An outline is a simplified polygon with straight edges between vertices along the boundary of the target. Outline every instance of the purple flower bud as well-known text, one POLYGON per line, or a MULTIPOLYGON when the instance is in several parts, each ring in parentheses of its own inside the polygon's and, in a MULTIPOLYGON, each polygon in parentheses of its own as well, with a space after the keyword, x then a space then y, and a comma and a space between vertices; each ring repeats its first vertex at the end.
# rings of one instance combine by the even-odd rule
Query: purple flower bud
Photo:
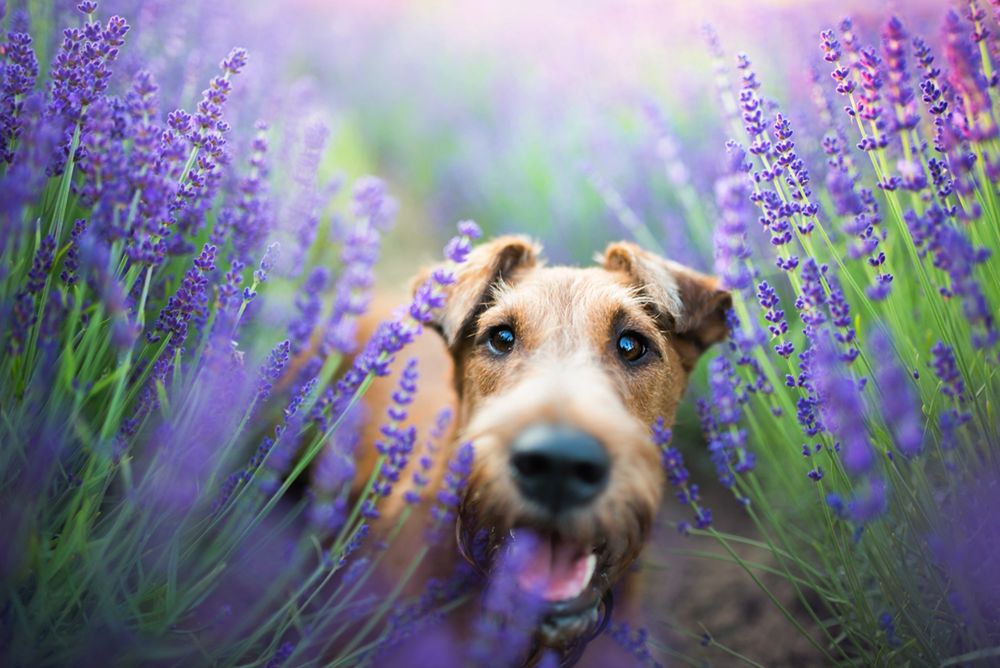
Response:
POLYGON ((882 390, 881 394, 884 419, 892 432, 898 449, 905 457, 913 457, 919 454, 923 445, 923 419, 920 402, 914 391, 910 375, 898 363, 888 337, 878 329, 871 337, 872 349, 880 363, 876 372, 876 381, 882 390))
POLYGON ((698 411, 703 431, 707 440, 710 458, 715 466, 718 478, 725 487, 732 488, 735 483, 735 475, 753 469, 754 457, 747 449, 747 431, 739 426, 740 416, 749 395, 740 389, 741 382, 727 357, 718 357, 710 363, 710 400, 703 399, 698 401, 698 411))
POLYGON ((241 70, 245 67, 248 61, 248 53, 246 49, 240 48, 234 48, 220 64, 220 68, 228 75, 232 75, 239 74, 241 70))
POLYGON ((482 235, 482 230, 474 221, 468 220, 460 221, 457 225, 458 233, 463 236, 468 238, 472 241, 478 240, 482 235))
POLYGON ((815 339, 816 345, 814 380, 825 428, 838 438, 843 450, 843 459, 848 472, 857 475, 868 473, 874 465, 874 451, 868 437, 864 405, 858 387, 844 366, 830 336, 825 330, 821 330, 815 339))
POLYGON ((28 280, 26 286, 28 294, 35 294, 40 293, 43 289, 51 271, 54 258, 55 246, 55 238, 50 234, 43 237, 37 250, 33 258, 32 265, 28 272, 28 280))
POLYGON ((960 402, 965 400, 965 384, 955 358, 953 347, 939 340, 932 348, 933 362, 933 368, 935 375, 943 384, 941 389, 946 395, 955 399, 960 402))

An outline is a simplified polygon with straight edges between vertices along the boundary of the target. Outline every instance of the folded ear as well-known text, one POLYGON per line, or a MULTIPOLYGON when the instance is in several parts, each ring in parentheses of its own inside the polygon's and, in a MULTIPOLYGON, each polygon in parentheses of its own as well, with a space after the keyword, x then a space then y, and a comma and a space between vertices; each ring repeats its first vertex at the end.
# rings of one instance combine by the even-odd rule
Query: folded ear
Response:
MULTIPOLYGON (((456 268, 454 282, 445 287, 445 302, 443 307, 437 311, 430 325, 441 333, 450 348, 458 342, 463 334, 489 305, 492 298, 492 289, 500 282, 513 282, 519 272, 537 266, 540 262, 541 248, 527 237, 519 236, 502 236, 474 247, 467 259, 456 268)), ((440 267, 431 267, 418 274, 410 288, 414 291, 440 267)))
POLYGON ((618 242, 609 244, 600 260, 606 270, 626 273, 646 297, 665 330, 677 339, 685 366, 692 367, 700 354, 713 344, 723 340, 728 334, 726 314, 732 303, 730 293, 719 287, 719 280, 649 252, 630 242, 618 242))

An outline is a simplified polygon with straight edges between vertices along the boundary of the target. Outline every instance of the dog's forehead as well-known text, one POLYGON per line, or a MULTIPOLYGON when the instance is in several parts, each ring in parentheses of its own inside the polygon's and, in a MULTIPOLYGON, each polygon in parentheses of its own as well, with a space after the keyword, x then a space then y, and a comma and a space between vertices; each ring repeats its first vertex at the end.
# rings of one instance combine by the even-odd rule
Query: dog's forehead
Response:
POLYGON ((495 287, 492 302, 497 310, 515 312, 528 322, 556 319, 564 323, 609 319, 623 310, 640 314, 646 299, 640 290, 622 272, 611 272, 599 267, 540 267, 518 275, 510 282, 502 282, 495 287))

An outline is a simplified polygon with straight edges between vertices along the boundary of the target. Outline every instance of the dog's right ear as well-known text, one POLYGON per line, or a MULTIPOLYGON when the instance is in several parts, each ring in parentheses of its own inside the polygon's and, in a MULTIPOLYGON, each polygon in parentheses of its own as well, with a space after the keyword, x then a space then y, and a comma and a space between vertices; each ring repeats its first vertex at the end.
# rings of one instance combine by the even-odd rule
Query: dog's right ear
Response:
MULTIPOLYGON (((518 272, 538 266, 541 247, 527 237, 510 235, 500 237, 474 247, 466 260, 455 268, 455 281, 444 288, 445 304, 435 315, 430 325, 442 334, 449 348, 453 348, 463 334, 489 305, 494 286, 502 281, 511 283, 518 272)), ((415 292, 440 266, 425 269, 418 274, 411 285, 411 292, 415 292)))

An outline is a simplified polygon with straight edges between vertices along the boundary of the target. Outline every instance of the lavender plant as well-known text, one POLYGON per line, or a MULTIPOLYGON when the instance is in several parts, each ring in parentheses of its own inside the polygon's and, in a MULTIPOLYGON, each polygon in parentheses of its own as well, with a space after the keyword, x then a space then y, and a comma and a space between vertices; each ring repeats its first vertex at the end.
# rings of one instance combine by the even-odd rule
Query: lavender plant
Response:
MULTIPOLYGON (((226 55, 192 113, 179 108, 164 115, 153 74, 141 68, 129 83, 116 69, 128 45, 129 25, 120 15, 101 20, 96 2, 80 2, 76 23, 64 31, 45 78, 29 32, 12 30, 3 41, 2 53, 2 282, 0 288, 3 417, 0 489, 5 507, 3 556, 0 649, 11 665, 78 665, 93 662, 97 650, 119 663, 295 663, 306 657, 339 659, 327 638, 310 630, 343 628, 361 616, 369 630, 341 648, 360 661, 390 633, 386 609, 414 604, 398 594, 372 605, 361 586, 378 561, 361 553, 370 523, 416 437, 398 427, 418 379, 409 366, 386 430, 390 436, 377 479, 353 508, 327 504, 344 500, 351 473, 318 474, 315 492, 297 496, 288 492, 328 442, 348 442, 358 399, 423 329, 452 275, 442 270, 420 289, 408 311, 382 325, 370 342, 356 340, 356 319, 366 311, 381 234, 391 227, 397 204, 374 176, 358 180, 344 234, 321 222, 326 196, 312 185, 327 135, 319 126, 307 128, 294 204, 296 227, 283 227, 268 187, 270 132, 262 122, 244 155, 233 144, 226 109, 250 56, 241 48, 226 55), (298 286, 297 314, 287 321, 288 336, 257 360, 262 340, 275 334, 262 319, 270 287, 298 286), (341 261, 298 272, 310 251, 339 245, 341 261), (275 578, 268 588, 254 584, 262 568, 275 578), (304 361, 289 383, 291 356, 304 361)), ((465 221, 446 252, 453 262, 462 263, 479 228, 465 221)), ((471 450, 454 470, 453 494, 460 488, 471 450)), ((447 601, 435 596, 422 603, 427 615, 447 601)))
MULTIPOLYGON (((1000 627, 995 598, 997 521, 985 516, 970 517, 966 509, 989 498, 1000 481, 999 434, 993 413, 997 390, 997 229, 997 56, 986 12, 971 1, 943 15, 943 47, 939 54, 897 17, 888 18, 870 47, 849 18, 818 37, 826 74, 817 75, 817 103, 827 134, 798 142, 796 121, 816 113, 793 105, 790 112, 768 99, 747 55, 740 55, 730 71, 713 36, 723 99, 737 109, 725 172, 717 186, 716 269, 735 294, 728 351, 711 363, 707 394, 700 404, 703 428, 719 479, 745 509, 760 538, 678 522, 682 533, 715 538, 822 658, 832 665, 986 665, 1000 655, 1000 627), (795 612, 761 581, 764 568, 788 581, 804 614, 795 612), (750 541, 772 553, 774 567, 747 561, 733 546, 750 541), (965 550, 946 546, 977 544, 982 561, 966 570, 955 568, 965 550)), ((664 457, 672 481, 682 469, 673 455, 664 457)), ((732 657, 753 663, 751 658, 727 649, 732 657)))
MULTIPOLYGON (((427 634, 427 659, 486 664, 529 643, 519 625, 533 616, 530 601, 514 601, 500 580, 487 587, 478 637, 459 649, 432 635, 435 624, 465 599, 475 574, 463 571, 415 596, 369 594, 382 552, 369 527, 407 462, 414 487, 423 487, 450 414, 432 435, 403 428, 409 398, 420 391, 420 368, 407 364, 387 415, 365 418, 357 403, 375 376, 384 375, 441 304, 447 271, 420 287, 410 307, 367 342, 357 338, 357 319, 367 311, 383 237, 398 207, 379 178, 361 178, 333 204, 322 174, 331 133, 323 124, 275 115, 252 126, 233 117, 255 111, 242 92, 251 53, 230 51, 188 111, 163 106, 161 97, 193 98, 156 80, 165 56, 134 52, 129 21, 81 1, 65 32, 53 33, 41 18, 15 11, 0 50, 0 492, 5 540, 0 550, 0 650, 17 665, 83 665, 108 656, 120 663, 299 665, 376 663, 400 643, 427 634), (353 504, 349 495, 360 420, 384 420, 375 474, 353 504)), ((986 665, 1000 657, 1000 525, 994 515, 1000 481, 996 416, 1000 237, 997 13, 965 0, 941 15, 940 34, 917 35, 906 14, 872 29, 848 20, 816 34, 814 101, 797 92, 781 105, 746 54, 729 60, 718 37, 710 36, 721 128, 710 163, 686 149, 673 117, 648 98, 641 106, 674 211, 660 211, 645 182, 620 183, 587 160, 578 177, 595 191, 591 201, 563 198, 553 205, 556 231, 608 204, 607 237, 624 231, 695 264, 711 262, 734 296, 730 341, 693 389, 707 448, 701 468, 688 431, 651 425, 669 483, 686 516, 675 525, 691 541, 716 541, 824 661, 836 665, 986 665), (750 535, 714 527, 702 470, 713 470, 755 531, 750 535), (687 219, 668 244, 648 216, 687 219), (796 599, 792 606, 765 583, 764 573, 784 578, 796 599), (746 559, 738 548, 750 543, 771 553, 767 565, 746 559)), ((429 547, 446 535, 475 450, 466 443, 455 452, 425 531, 429 547)), ((616 621, 608 634, 641 664, 684 657, 644 630, 616 621)), ((710 628, 684 633, 732 661, 754 659, 719 642, 710 628)), ((479 230, 464 222, 445 254, 462 263, 479 230)), ((434 199, 475 191, 452 169, 434 199)), ((527 159, 514 152, 505 159, 543 183, 546 174, 520 168, 527 159)), ((646 162, 620 169, 647 180, 646 162)), ((510 216, 498 197, 490 218, 510 216)))

